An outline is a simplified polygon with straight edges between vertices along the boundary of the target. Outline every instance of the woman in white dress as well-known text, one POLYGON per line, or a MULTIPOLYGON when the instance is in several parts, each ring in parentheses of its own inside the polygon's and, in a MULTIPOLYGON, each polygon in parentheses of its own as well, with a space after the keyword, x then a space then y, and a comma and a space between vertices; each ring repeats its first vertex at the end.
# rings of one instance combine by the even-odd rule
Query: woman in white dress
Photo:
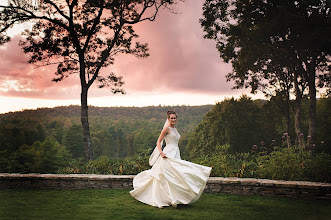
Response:
POLYGON ((200 165, 183 160, 181 160, 178 145, 180 135, 175 127, 177 122, 177 114, 173 111, 167 111, 167 120, 161 133, 157 141, 157 145, 149 161, 152 168, 149 170, 144 171, 135 176, 133 183, 134 189, 129 193, 139 201, 160 208, 171 205, 177 208, 177 204, 189 204, 198 200, 204 189, 212 168, 200 165), (166 142, 166 145, 162 151, 163 138, 166 142))

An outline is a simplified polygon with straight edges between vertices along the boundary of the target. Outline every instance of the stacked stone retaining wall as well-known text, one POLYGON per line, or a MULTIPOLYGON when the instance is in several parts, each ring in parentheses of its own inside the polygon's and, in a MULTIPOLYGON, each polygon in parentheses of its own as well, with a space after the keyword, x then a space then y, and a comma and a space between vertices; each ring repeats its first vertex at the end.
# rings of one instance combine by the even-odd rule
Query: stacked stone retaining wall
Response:
MULTIPOLYGON (((276 180, 245 178, 237 178, 231 177, 227 178, 217 177, 210 177, 204 191, 211 193, 225 193, 241 195, 257 195, 275 197, 303 198, 312 199, 326 199, 331 200, 331 183, 324 183, 300 181, 290 181, 276 180)), ((132 181, 135 175, 106 175, 84 174, 16 174, 0 173, 0 189, 87 189, 91 188, 102 189, 132 189, 132 181)))

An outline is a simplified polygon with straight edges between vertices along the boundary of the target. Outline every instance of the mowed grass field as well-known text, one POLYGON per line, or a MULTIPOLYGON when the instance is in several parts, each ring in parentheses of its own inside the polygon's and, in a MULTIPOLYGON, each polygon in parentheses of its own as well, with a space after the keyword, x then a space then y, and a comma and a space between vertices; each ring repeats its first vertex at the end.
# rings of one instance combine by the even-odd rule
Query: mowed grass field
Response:
POLYGON ((204 193, 196 203, 189 205, 180 205, 176 208, 172 207, 165 207, 161 209, 142 204, 130 196, 129 190, 99 189, 77 190, 0 190, 0 219, 159 219, 226 219, 230 220, 235 219, 277 219, 281 220, 286 219, 331 219, 331 201, 278 198, 273 198, 258 196, 241 196, 225 194, 216 194, 204 193))

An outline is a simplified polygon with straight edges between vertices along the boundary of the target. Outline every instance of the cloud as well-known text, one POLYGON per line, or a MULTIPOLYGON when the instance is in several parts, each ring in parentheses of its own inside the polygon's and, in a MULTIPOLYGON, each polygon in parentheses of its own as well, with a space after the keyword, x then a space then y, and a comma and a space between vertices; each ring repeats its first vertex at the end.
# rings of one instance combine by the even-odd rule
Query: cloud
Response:
MULTIPOLYGON (((152 92, 190 93, 213 94, 234 94, 239 92, 231 91, 232 83, 226 82, 225 75, 231 71, 231 66, 222 62, 215 47, 215 42, 203 38, 203 32, 198 21, 202 16, 202 7, 203 1, 188 1, 179 3, 176 8, 177 14, 173 14, 166 10, 161 11, 154 22, 145 21, 133 27, 140 36, 139 42, 148 42, 151 56, 146 59, 137 58, 130 55, 122 55, 114 59, 116 64, 102 71, 106 73, 111 71, 124 77, 125 84, 123 88, 130 94, 152 92)), ((75 99, 80 97, 80 85, 78 75, 72 75, 61 82, 55 83, 50 80, 54 77, 55 66, 36 68, 32 65, 27 63, 28 57, 17 44, 22 36, 15 36, 7 46, 0 49, 0 95, 10 97, 20 97, 50 99, 75 99)), ((110 91, 106 89, 99 89, 93 84, 90 93, 90 97, 110 96, 110 91)))
POLYGON ((142 42, 148 42, 151 56, 146 59, 141 59, 122 57, 115 63, 116 68, 124 77, 127 87, 140 91, 159 90, 165 91, 169 90, 174 91, 188 92, 215 93, 229 92, 234 84, 226 82, 225 75, 231 71, 231 66, 222 62, 215 47, 215 42, 203 38, 203 32, 198 21, 202 16, 202 1, 187 1, 189 2, 180 3, 177 9, 178 14, 172 14, 168 11, 162 11, 155 22, 147 22, 137 25, 136 30, 139 35, 142 42))
POLYGON ((18 45, 19 41, 24 39, 20 36, 16 35, 5 47, 0 48, 0 95, 10 97, 42 98, 47 99, 65 99, 71 97, 73 90, 75 94, 79 89, 79 82, 76 76, 71 76, 62 82, 55 83, 50 80, 54 77, 56 66, 49 66, 36 68, 36 66, 28 63, 29 55, 24 53, 20 46, 18 45))

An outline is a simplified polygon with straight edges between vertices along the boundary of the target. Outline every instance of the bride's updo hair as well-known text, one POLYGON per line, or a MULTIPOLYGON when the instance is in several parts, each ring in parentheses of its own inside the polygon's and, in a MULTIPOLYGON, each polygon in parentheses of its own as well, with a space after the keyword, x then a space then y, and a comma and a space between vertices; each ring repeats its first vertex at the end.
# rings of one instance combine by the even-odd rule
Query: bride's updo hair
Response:
POLYGON ((168 111, 167 112, 167 118, 171 118, 170 117, 171 114, 175 114, 177 119, 177 117, 178 117, 175 111, 170 110, 168 111))

